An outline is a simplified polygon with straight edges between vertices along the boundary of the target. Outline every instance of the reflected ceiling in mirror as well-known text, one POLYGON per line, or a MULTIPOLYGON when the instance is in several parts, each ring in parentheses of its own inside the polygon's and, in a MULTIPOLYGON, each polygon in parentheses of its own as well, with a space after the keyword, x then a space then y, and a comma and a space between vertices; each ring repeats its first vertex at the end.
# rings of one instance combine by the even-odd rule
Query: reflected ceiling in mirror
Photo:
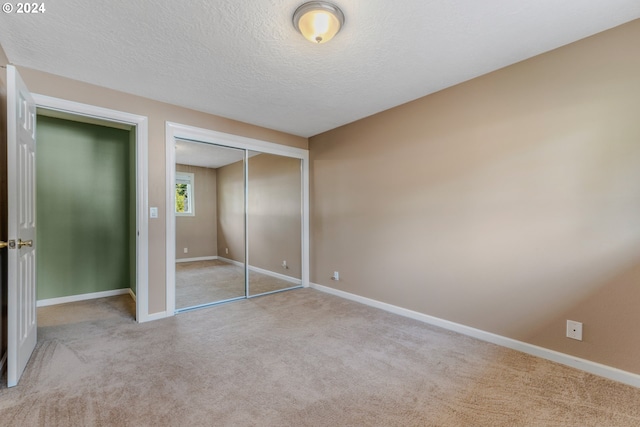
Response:
MULTIPOLYGON (((210 168, 216 169, 243 160, 244 156, 244 150, 240 149, 220 146, 213 144, 180 139, 176 139, 175 145, 176 149, 176 163, 180 164, 210 168)), ((249 157, 260 153, 249 152, 249 157)))

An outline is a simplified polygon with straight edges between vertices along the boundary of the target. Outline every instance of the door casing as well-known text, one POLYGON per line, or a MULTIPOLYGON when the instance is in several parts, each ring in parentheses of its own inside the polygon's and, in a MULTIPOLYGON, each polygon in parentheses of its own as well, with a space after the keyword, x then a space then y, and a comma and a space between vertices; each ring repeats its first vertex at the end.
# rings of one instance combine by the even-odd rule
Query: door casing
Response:
POLYGON ((148 117, 119 111, 37 94, 32 94, 37 107, 67 114, 71 116, 79 116, 89 119, 94 119, 133 126, 135 130, 136 158, 136 275, 136 321, 140 323, 151 320, 148 310, 148 179, 148 117))

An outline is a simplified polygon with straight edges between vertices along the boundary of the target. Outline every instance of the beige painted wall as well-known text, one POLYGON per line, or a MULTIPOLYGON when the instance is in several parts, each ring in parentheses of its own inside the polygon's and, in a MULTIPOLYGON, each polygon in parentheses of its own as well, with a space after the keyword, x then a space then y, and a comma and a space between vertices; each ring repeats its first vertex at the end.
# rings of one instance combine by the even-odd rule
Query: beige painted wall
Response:
POLYGON ((220 257, 226 258, 240 262, 244 262, 245 258, 245 247, 244 230, 245 226, 244 217, 244 181, 243 162, 241 161, 217 169, 217 186, 218 202, 217 207, 218 221, 217 225, 218 241, 218 253, 220 257))
POLYGON ((176 216, 176 258, 179 259, 217 256, 217 192, 216 169, 176 164, 176 171, 194 173, 194 188, 195 216, 176 216), (188 248, 188 253, 184 254, 184 248, 188 248))
POLYGON ((640 19, 630 23, 310 139, 312 224, 311 281, 640 374, 640 306, 640 43, 640 19), (566 318, 584 323, 584 342, 564 339, 566 318), (334 270, 340 271, 341 282, 328 280, 334 270))
POLYGON ((19 72, 32 92, 126 112, 147 116, 149 120, 149 206, 159 207, 159 219, 149 219, 149 314, 164 311, 166 302, 165 297, 165 249, 166 239, 165 220, 166 180, 165 161, 165 122, 170 121, 179 123, 301 148, 307 148, 307 139, 216 116, 93 85, 22 67, 19 67, 19 72))
MULTIPOLYGON (((267 154, 260 154, 249 158, 248 179, 249 265, 292 277, 301 278, 301 168, 299 159, 267 154), (282 261, 287 261, 288 269, 282 267, 282 261)), ((242 162, 237 162, 218 169, 219 219, 218 229, 219 237, 218 249, 220 256, 244 262, 244 224, 243 175, 242 162), (229 255, 225 255, 225 248, 229 248, 229 255)))

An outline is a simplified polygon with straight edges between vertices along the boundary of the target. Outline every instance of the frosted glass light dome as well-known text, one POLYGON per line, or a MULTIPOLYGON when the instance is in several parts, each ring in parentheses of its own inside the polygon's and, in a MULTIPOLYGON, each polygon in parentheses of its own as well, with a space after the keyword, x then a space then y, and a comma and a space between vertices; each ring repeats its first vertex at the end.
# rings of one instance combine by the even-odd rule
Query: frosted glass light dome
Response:
POLYGON ((344 15, 338 7, 328 2, 315 1, 305 3, 296 9, 293 18, 293 25, 307 40, 319 44, 324 43, 332 39, 340 30, 344 22, 344 15))

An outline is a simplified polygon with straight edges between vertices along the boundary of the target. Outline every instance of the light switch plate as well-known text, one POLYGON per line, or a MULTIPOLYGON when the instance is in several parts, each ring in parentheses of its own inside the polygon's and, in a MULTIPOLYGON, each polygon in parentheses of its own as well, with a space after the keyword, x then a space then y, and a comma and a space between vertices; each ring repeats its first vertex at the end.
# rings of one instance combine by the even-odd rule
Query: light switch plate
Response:
POLYGON ((150 207, 150 218, 158 218, 158 207, 150 207))

